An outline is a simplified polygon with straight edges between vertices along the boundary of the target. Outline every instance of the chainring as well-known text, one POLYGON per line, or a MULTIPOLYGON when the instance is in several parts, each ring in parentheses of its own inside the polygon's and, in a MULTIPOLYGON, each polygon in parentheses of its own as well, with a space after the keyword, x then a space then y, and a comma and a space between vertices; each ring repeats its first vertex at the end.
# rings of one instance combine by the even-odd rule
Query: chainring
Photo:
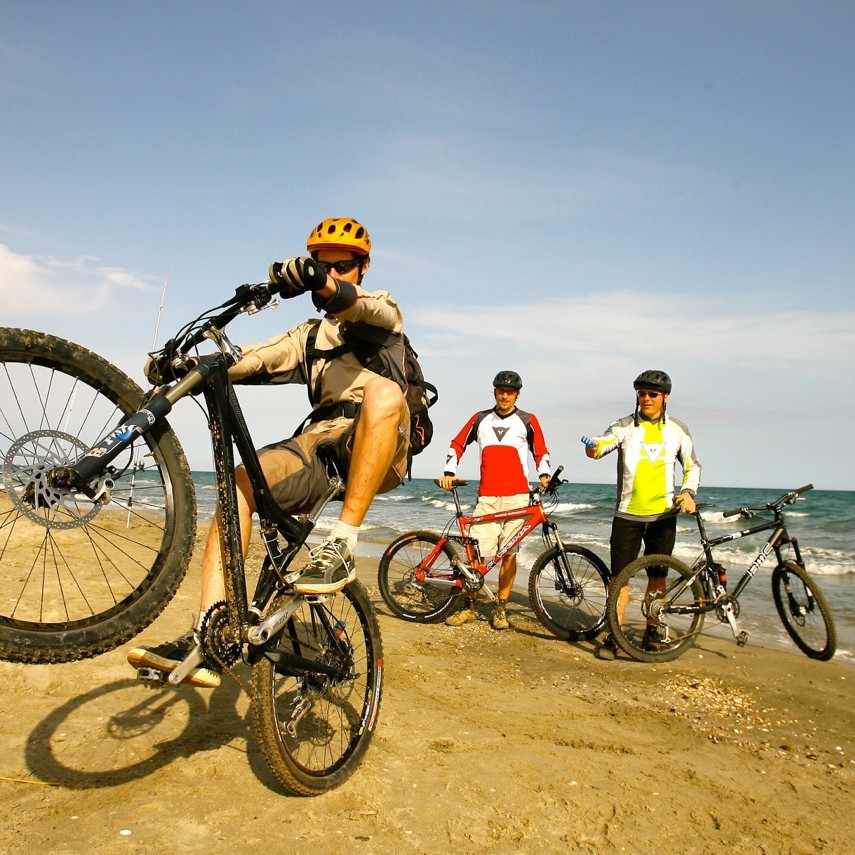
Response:
POLYGON ((239 641, 234 639, 229 623, 229 611, 227 602, 221 601, 211 606, 204 615, 200 628, 201 644, 206 660, 227 670, 237 663, 240 656, 241 645, 239 641))

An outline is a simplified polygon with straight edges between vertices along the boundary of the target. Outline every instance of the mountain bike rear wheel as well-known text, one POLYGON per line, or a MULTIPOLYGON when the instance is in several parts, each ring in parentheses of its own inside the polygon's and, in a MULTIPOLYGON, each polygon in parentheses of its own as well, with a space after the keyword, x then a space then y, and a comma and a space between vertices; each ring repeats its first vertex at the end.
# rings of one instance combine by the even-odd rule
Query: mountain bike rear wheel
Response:
POLYGON ((378 568, 378 585, 383 600, 394 614, 406 620, 422 623, 433 623, 441 621, 455 608, 461 589, 459 585, 460 576, 455 566, 460 562, 453 546, 438 535, 427 531, 414 531, 401 536, 390 544, 384 552, 378 568))
MULTIPOLYGON (((355 771, 367 749, 377 722, 381 702, 383 659, 381 637, 374 609, 362 584, 354 580, 336 596, 319 598, 301 597, 296 611, 274 642, 252 668, 252 702, 254 730, 268 764, 289 794, 314 797, 341 784, 355 771)), ((283 595, 272 603, 269 614, 293 602, 293 595, 283 595)))
POLYGON ((809 657, 825 661, 832 658, 836 650, 836 629, 830 609, 825 598, 808 572, 795 562, 787 561, 775 568, 772 574, 772 589, 775 606, 786 630, 799 649, 809 657))
POLYGON ((703 627, 706 603, 701 582, 687 565, 673 556, 649 555, 638 559, 625 567, 613 580, 608 596, 607 619, 609 629, 619 648, 632 658, 644 662, 657 662, 674 660, 690 648, 703 627), (651 579, 647 572, 666 570, 665 579, 651 579), (657 634, 653 639, 648 636, 648 626, 655 626, 657 634), (625 601, 625 609, 621 618, 621 607, 625 601))
POLYGON ((190 472, 178 441, 165 421, 148 432, 112 462, 97 499, 54 487, 47 476, 54 467, 73 462, 136 410, 144 397, 141 388, 115 366, 81 346, 53 336, 26 330, 0 327, 0 659, 28 663, 56 663, 82 659, 114 649, 150 624, 175 594, 191 557, 195 530, 195 500, 190 472))
POLYGON ((580 546, 565 543, 562 553, 556 545, 538 557, 529 576, 528 591, 531 607, 543 625, 559 638, 574 641, 594 638, 604 627, 608 587, 608 570, 604 562, 594 553, 580 546))

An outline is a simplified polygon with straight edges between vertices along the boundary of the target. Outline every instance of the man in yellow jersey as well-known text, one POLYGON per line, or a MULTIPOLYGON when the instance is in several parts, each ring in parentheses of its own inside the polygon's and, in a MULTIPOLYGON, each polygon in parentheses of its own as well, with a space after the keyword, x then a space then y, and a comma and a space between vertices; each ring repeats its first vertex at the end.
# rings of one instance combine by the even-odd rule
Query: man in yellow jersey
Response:
MULTIPOLYGON (((612 578, 637 557, 643 543, 645 554, 672 554, 676 538, 676 516, 672 513, 676 505, 685 513, 696 512, 695 496, 700 484, 701 469, 687 425, 666 414, 666 404, 672 388, 671 378, 660 370, 648 370, 641 373, 634 382, 636 405, 634 413, 611 424, 602 436, 585 439, 587 457, 597 460, 617 449, 617 500, 610 540, 612 578), (675 463, 680 463, 682 471, 681 492, 675 497, 675 463)), ((664 587, 664 571, 651 568, 649 572, 648 592, 664 587)), ((655 650, 662 648, 654 625, 649 625, 643 643, 646 649, 655 650)), ((609 635, 598 652, 599 658, 614 659, 617 646, 609 635)), ((621 621, 627 604, 625 590, 618 601, 618 617, 621 621)))

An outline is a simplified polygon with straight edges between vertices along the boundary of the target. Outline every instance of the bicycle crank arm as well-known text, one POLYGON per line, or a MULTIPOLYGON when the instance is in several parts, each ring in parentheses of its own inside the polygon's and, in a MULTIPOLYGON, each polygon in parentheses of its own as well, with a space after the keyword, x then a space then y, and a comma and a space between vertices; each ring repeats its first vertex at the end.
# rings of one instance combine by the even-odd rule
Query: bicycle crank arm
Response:
POLYGON ((734 638, 739 646, 743 646, 747 643, 748 637, 747 632, 739 630, 737 623, 735 611, 731 602, 725 602, 721 607, 722 612, 731 629, 734 638))
POLYGON ((303 600, 303 597, 294 597, 289 604, 268 617, 260 625, 251 627, 248 632, 248 640, 250 644, 257 646, 265 643, 279 632, 293 615, 303 600))
POLYGON ((204 663, 204 657, 201 644, 196 644, 185 659, 168 675, 167 682, 171 685, 177 685, 183 681, 190 673, 195 668, 204 663))

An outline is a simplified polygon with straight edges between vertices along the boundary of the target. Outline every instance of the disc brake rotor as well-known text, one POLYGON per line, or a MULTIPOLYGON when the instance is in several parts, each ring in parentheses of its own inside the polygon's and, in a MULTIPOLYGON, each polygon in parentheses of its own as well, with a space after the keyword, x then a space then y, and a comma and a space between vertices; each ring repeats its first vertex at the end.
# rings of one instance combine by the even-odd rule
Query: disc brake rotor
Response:
POLYGON ((75 462, 88 448, 79 438, 58 430, 37 430, 23 435, 10 445, 3 462, 3 480, 7 495, 18 510, 30 520, 47 528, 70 529, 85 525, 97 515, 103 505, 78 494, 56 488, 48 482, 48 474, 55 468, 75 462))

